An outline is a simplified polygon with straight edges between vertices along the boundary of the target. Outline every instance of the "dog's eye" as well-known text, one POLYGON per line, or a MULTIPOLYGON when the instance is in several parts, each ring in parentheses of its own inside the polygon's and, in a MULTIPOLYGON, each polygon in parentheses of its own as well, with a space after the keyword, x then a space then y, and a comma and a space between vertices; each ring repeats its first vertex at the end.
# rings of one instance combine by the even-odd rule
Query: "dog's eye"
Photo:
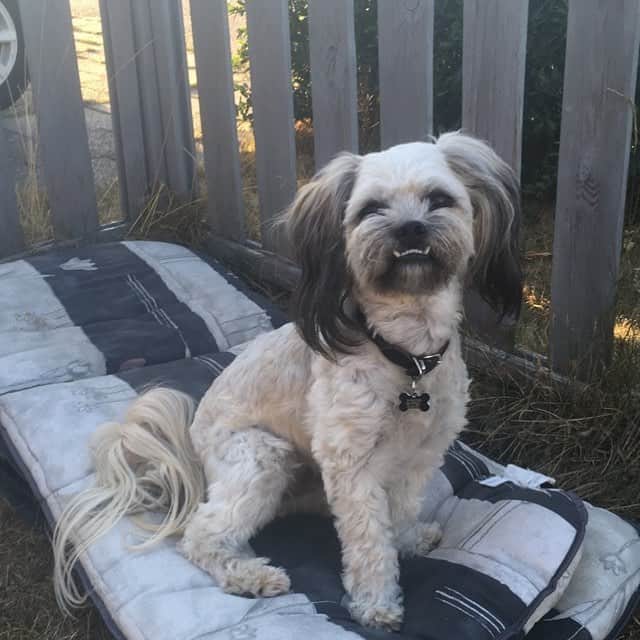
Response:
POLYGON ((448 208, 454 206, 455 202, 454 198, 446 192, 439 190, 434 190, 427 195, 429 206, 429 211, 432 211, 443 208, 448 208))
POLYGON ((383 209, 387 209, 387 204, 381 201, 368 201, 358 213, 358 219, 361 220, 371 215, 380 215, 383 209))

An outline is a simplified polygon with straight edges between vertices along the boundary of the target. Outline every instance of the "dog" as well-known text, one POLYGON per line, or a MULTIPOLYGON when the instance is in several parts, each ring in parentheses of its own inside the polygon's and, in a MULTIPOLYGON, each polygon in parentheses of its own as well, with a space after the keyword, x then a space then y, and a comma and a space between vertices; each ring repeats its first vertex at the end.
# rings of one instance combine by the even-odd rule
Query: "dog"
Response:
POLYGON ((275 596, 291 588, 286 571, 253 554, 248 544, 252 536, 279 513, 294 509, 327 508, 333 516, 342 548, 343 578, 352 617, 365 626, 398 629, 403 618, 398 559, 400 554, 426 554, 441 539, 438 524, 418 521, 424 487, 465 425, 470 380, 462 358, 459 328, 463 313, 463 293, 470 284, 501 314, 518 315, 523 281, 518 256, 519 184, 511 168, 484 142, 455 131, 428 142, 407 143, 363 156, 345 153, 332 160, 300 189, 283 219, 302 275, 293 300, 294 322, 255 339, 213 383, 193 415, 192 401, 176 391, 156 388, 140 396, 121 424, 106 424, 92 442, 97 473, 97 487, 73 499, 61 517, 54 538, 57 595, 62 606, 81 600, 70 575, 71 566, 91 543, 125 514, 163 508, 168 515, 146 544, 175 533, 181 535, 179 549, 191 561, 212 575, 222 589, 230 593, 275 596))

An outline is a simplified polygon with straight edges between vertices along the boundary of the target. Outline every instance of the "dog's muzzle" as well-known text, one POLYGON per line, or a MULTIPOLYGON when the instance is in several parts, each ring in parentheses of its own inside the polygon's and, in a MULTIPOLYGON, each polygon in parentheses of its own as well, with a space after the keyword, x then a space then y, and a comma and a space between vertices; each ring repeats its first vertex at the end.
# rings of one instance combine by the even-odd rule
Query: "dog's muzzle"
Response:
POLYGON ((414 220, 404 223, 395 230, 396 247, 393 251, 393 255, 396 260, 402 263, 408 263, 412 264, 429 261, 430 257, 431 248, 428 243, 428 228, 423 222, 414 220))

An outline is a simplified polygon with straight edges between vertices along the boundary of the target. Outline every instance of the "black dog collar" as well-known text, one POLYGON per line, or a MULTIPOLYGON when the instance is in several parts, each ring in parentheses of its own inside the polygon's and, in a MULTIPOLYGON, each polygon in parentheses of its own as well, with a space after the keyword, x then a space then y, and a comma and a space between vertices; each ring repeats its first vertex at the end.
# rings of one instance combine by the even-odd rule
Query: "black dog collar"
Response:
POLYGON ((374 342, 384 356, 392 363, 404 369, 406 374, 411 378, 411 391, 400 393, 399 400, 399 409, 404 412, 410 409, 418 409, 424 412, 428 411, 430 407, 430 396, 426 393, 418 394, 416 388, 416 381, 431 372, 441 361, 449 345, 448 340, 440 350, 432 354, 413 355, 403 349, 388 342, 369 328, 366 323, 366 319, 362 311, 358 310, 357 316, 359 321, 370 340, 374 342))
POLYGON ((449 345, 448 340, 439 351, 433 354, 424 354, 415 356, 396 346, 389 343, 379 335, 367 329, 367 335, 376 345, 384 356, 391 362, 403 368, 408 376, 415 378, 420 378, 429 373, 440 363, 449 345))
POLYGON ((378 334, 369 328, 366 322, 366 317, 362 311, 358 310, 357 314, 358 320, 366 333, 369 339, 374 342, 384 356, 392 363, 403 368, 408 376, 412 378, 418 379, 431 372, 441 361, 449 345, 449 341, 446 342, 440 350, 432 354, 413 355, 403 349, 388 342, 378 334))

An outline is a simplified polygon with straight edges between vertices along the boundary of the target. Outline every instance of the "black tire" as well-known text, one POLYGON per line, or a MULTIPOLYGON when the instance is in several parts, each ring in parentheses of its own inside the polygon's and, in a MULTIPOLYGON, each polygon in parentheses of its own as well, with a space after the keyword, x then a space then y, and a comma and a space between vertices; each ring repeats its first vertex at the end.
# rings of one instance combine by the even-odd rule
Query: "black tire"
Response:
POLYGON ((9 13, 15 24, 18 40, 18 48, 16 62, 6 81, 0 87, 0 110, 6 109, 19 99, 28 85, 29 81, 23 32, 20 16, 17 4, 17 0, 0 0, 9 13))

